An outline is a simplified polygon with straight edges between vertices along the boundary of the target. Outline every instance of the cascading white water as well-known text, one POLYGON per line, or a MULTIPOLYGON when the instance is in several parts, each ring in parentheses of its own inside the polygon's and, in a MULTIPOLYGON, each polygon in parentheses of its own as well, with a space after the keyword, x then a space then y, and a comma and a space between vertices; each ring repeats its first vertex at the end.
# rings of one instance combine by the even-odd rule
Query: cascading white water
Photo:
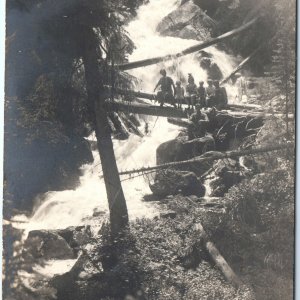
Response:
MULTIPOLYGON (((104 182, 100 177, 101 167, 98 154, 94 152, 94 164, 82 166, 83 175, 80 179, 80 185, 75 190, 55 191, 48 192, 41 203, 36 209, 28 224, 27 230, 40 228, 47 229, 63 228, 76 225, 92 223, 103 218, 99 217, 91 218, 96 209, 98 214, 102 212, 107 215, 108 208, 104 182)), ((136 51, 129 57, 131 61, 177 52, 200 42, 198 41, 159 36, 155 29, 159 22, 178 5, 177 1, 165 0, 151 0, 148 4, 141 6, 138 11, 137 18, 128 25, 127 30, 136 46, 136 51)), ((142 138, 132 135, 125 141, 114 140, 114 146, 119 170, 135 168, 155 164, 156 148, 162 143, 178 136, 179 128, 168 123, 165 118, 155 118, 145 117, 149 123, 150 134, 142 138)), ((175 61, 171 61, 130 71, 130 73, 140 79, 140 84, 137 88, 151 92, 159 78, 159 69, 163 67, 176 66, 175 71, 169 73, 175 81, 181 72, 186 77, 188 73, 192 73, 196 81, 202 80, 206 81, 207 73, 199 67, 199 63, 195 59, 194 55, 189 55, 175 61)), ((150 193, 148 182, 142 176, 122 182, 130 218, 154 216, 158 211, 154 204, 141 201, 143 196, 150 193)), ((210 47, 205 50, 212 54, 224 75, 228 74, 233 68, 234 63, 233 58, 214 47, 210 47)), ((231 87, 227 85, 229 95, 236 92, 231 87)))

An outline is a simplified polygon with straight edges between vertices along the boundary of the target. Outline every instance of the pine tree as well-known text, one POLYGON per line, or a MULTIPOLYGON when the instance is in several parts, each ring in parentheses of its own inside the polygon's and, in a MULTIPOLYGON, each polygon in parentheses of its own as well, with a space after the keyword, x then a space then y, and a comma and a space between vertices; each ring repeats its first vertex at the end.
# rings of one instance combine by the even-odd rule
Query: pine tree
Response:
MULTIPOLYGON (((133 45, 123 27, 130 18, 135 15, 135 11, 139 4, 140 0, 118 0, 114 1, 104 0, 66 0, 48 1, 34 0, 30 1, 20 0, 7 0, 7 6, 8 24, 7 35, 9 42, 7 58, 7 95, 23 99, 22 107, 29 112, 43 110, 42 118, 50 118, 54 120, 58 120, 65 125, 66 119, 59 116, 71 114, 75 103, 72 98, 74 72, 81 68, 85 77, 86 102, 84 104, 87 108, 87 119, 92 125, 96 132, 110 210, 111 227, 114 237, 128 225, 128 216, 126 203, 119 177, 106 112, 103 106, 106 96, 104 85, 111 79, 109 66, 112 62, 121 63, 126 62, 127 54, 132 51, 133 45), (52 101, 54 97, 48 97, 48 91, 36 93, 36 87, 43 88, 41 82, 47 83, 47 89, 52 86, 58 93, 64 90, 63 101, 52 101), (36 96, 30 98, 38 101, 25 101, 32 93, 36 96), (64 85, 71 89, 62 89, 64 85), (39 104, 39 99, 45 102, 39 104)), ((115 77, 121 77, 117 73, 115 77)))
POLYGON ((279 0, 275 2, 276 12, 275 18, 277 19, 277 27, 276 25, 277 33, 272 42, 274 49, 273 51, 272 62, 269 74, 271 75, 271 79, 277 89, 277 93, 281 95, 282 102, 280 108, 285 115, 286 131, 286 137, 290 138, 292 134, 289 122, 289 114, 294 113, 295 103, 295 74, 296 58, 295 54, 296 44, 296 37, 295 28, 296 24, 295 13, 295 4, 293 1, 283 0, 279 0))

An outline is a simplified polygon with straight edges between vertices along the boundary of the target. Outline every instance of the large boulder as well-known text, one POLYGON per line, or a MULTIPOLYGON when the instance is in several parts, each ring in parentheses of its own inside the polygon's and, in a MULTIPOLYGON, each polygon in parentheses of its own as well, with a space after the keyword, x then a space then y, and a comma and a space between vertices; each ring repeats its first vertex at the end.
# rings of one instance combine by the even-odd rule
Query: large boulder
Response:
POLYGON ((210 196, 215 197, 221 197, 233 186, 239 183, 243 179, 245 178, 244 174, 241 171, 240 165, 238 161, 231 159, 228 159, 224 160, 219 160, 215 162, 213 167, 216 177, 217 175, 216 179, 211 182, 210 185, 212 191, 210 196))
POLYGON ((208 78, 212 79, 213 80, 221 80, 223 77, 222 73, 220 69, 214 60, 210 57, 205 57, 207 56, 202 57, 202 52, 199 59, 200 63, 200 67, 207 71, 208 78))
POLYGON ((157 148, 156 152, 156 156, 157 164, 162 164, 170 162, 180 161, 189 159, 202 154, 208 151, 214 150, 214 141, 213 137, 209 136, 204 137, 191 140, 188 140, 186 136, 182 136, 175 139, 166 142, 162 144, 157 148))
POLYGON ((80 226, 74 227, 76 226, 72 226, 65 229, 61 229, 54 231, 60 236, 61 236, 76 253, 84 246, 88 244, 91 240, 91 235, 92 237, 90 226, 80 226))
POLYGON ((157 31, 162 35, 179 37, 189 39, 195 39, 202 40, 208 38, 210 35, 210 30, 215 27, 215 22, 203 11, 196 5, 191 1, 187 1, 180 6, 175 10, 168 15, 159 23, 157 27, 157 31))
POLYGON ((201 7, 202 10, 206 11, 209 16, 213 16, 216 11, 220 5, 220 1, 218 0, 195 0, 193 1, 197 6, 201 7))
POLYGON ((38 259, 42 258, 46 260, 51 259, 74 259, 75 255, 73 250, 66 241, 66 240, 56 233, 48 230, 34 230, 29 232, 27 240, 25 241, 23 255, 26 257, 33 257, 34 259, 38 259))
POLYGON ((196 175, 192 172, 173 170, 166 170, 162 171, 159 171, 156 176, 153 184, 150 185, 150 188, 153 193, 154 194, 161 197, 164 197, 168 195, 175 195, 180 193, 184 195, 195 195, 199 197, 204 196, 205 192, 205 188, 202 183, 198 180, 196 175))

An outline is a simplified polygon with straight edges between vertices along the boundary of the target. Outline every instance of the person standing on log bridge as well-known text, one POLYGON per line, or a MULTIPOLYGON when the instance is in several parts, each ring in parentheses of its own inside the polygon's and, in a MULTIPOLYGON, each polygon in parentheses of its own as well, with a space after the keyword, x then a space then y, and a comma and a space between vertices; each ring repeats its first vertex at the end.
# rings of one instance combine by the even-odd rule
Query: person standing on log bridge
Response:
POLYGON ((208 107, 213 107, 213 104, 215 96, 215 87, 213 85, 213 81, 210 79, 208 79, 207 84, 208 82, 208 87, 206 89, 206 96, 207 94, 206 105, 208 107))
POLYGON ((236 76, 237 77, 236 84, 238 88, 238 95, 237 94, 236 98, 238 97, 240 103, 241 102, 242 102, 244 94, 247 98, 247 83, 245 77, 244 78, 242 71, 241 73, 237 73, 236 76))
POLYGON ((181 82, 180 81, 176 81, 176 86, 175 99, 178 105, 178 108, 182 108, 182 103, 184 99, 184 89, 181 85, 181 82))
POLYGON ((157 96, 158 101, 160 102, 160 106, 162 107, 166 101, 167 102, 171 103, 176 109, 175 99, 174 98, 174 94, 176 94, 176 88, 172 78, 168 77, 165 69, 160 69, 160 74, 162 75, 154 89, 154 93, 158 87, 160 87, 160 91, 158 91, 157 96))
POLYGON ((201 81, 199 82, 199 86, 197 90, 198 94, 198 103, 200 104, 201 108, 205 107, 206 105, 206 89, 204 87, 204 83, 205 82, 201 81))
POLYGON ((186 94, 187 94, 186 98, 188 106, 188 108, 189 110, 191 105, 192 109, 196 103, 197 93, 197 86, 195 83, 194 78, 190 72, 188 75, 188 84, 186 87, 186 94))
POLYGON ((206 132, 207 126, 208 121, 209 123, 208 115, 207 117, 206 113, 201 112, 201 106, 198 104, 195 105, 196 111, 196 112, 191 115, 189 121, 190 119, 190 123, 188 127, 188 136, 189 140, 191 140, 196 138, 200 138, 204 136, 206 132))
POLYGON ((228 100, 227 93, 225 87, 220 87, 219 83, 220 82, 216 80, 214 83, 215 87, 215 102, 213 106, 214 106, 219 110, 226 108, 228 104, 228 100))

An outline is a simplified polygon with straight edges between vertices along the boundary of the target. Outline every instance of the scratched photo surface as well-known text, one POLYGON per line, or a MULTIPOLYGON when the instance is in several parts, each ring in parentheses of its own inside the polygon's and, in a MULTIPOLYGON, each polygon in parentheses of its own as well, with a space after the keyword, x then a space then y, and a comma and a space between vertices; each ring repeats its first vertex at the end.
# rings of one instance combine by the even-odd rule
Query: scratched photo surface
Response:
POLYGON ((296 55, 296 0, 10 0, 6 1, 4 144, 4 170, 2 296, 4 300, 178 300, 184 299, 235 300, 289 300, 294 299, 295 109, 296 55))

